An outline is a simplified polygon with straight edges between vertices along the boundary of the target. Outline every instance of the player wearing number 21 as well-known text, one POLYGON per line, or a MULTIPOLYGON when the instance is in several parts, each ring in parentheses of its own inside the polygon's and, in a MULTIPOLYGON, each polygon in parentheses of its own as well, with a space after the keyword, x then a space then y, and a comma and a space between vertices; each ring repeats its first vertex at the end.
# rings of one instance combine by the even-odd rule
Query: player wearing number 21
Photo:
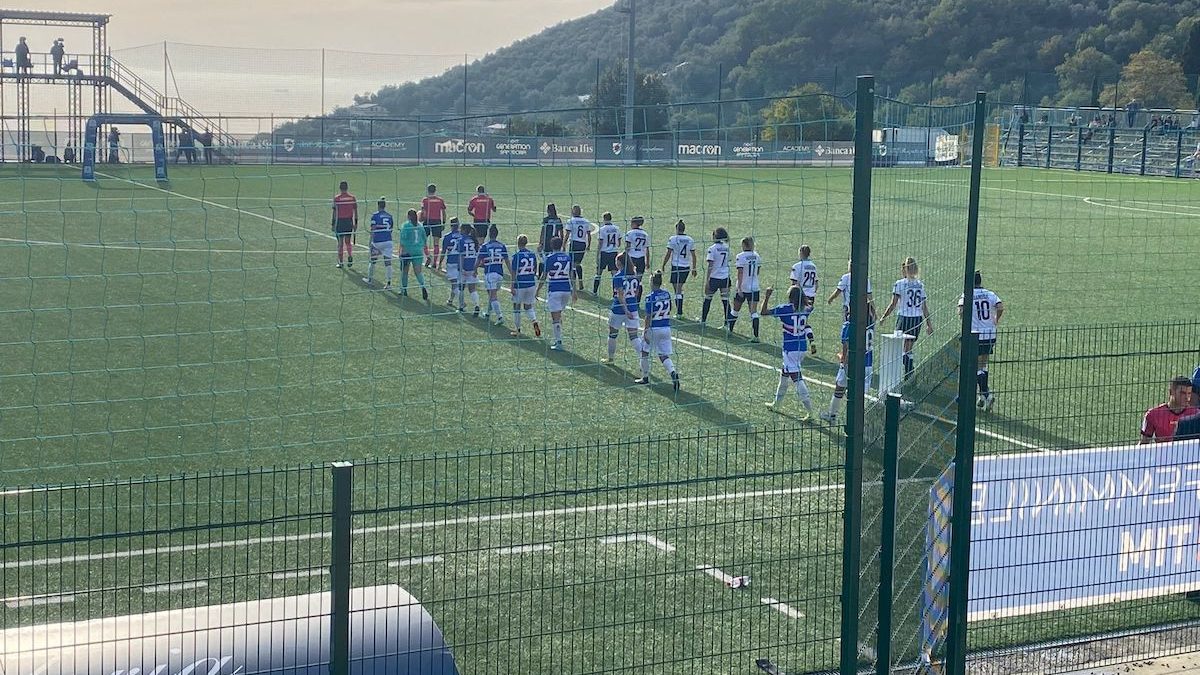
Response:
POLYGON ((914 367, 913 346, 919 338, 922 325, 927 326, 929 335, 933 335, 933 327, 929 317, 928 300, 924 285, 919 276, 919 267, 914 257, 909 257, 901 263, 902 278, 895 282, 891 301, 881 316, 881 322, 899 308, 896 331, 907 336, 904 341, 903 362, 905 380, 911 377, 914 367))
MULTIPOLYGON (((988 362, 996 346, 998 324, 1005 311, 1003 303, 995 293, 983 287, 981 273, 976 270, 974 278, 974 287, 971 313, 972 333, 978 336, 978 386, 977 407, 990 411, 994 405, 995 397, 989 386, 988 362)), ((964 308, 964 300, 961 296, 958 303, 958 309, 960 316, 964 308)))

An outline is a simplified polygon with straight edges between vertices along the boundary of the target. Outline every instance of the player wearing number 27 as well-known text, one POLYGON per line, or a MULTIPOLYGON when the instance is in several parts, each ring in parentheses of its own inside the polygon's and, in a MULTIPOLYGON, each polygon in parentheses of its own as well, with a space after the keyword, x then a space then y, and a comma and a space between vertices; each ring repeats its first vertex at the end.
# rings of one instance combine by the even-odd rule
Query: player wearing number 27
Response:
MULTIPOLYGON (((974 278, 974 287, 971 313, 972 333, 978 336, 979 351, 978 356, 978 386, 977 407, 990 411, 994 405, 995 397, 990 388, 989 383, 988 363, 996 345, 998 325, 1005 311, 1003 303, 995 293, 983 287, 981 273, 976 270, 974 278)), ((960 297, 957 305, 960 316, 964 308, 964 298, 960 297)))

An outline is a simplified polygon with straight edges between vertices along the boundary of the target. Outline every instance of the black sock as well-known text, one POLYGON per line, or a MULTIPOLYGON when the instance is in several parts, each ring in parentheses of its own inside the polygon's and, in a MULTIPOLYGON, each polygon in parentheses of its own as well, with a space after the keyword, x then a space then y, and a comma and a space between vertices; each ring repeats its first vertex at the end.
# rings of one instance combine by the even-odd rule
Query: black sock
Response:
POLYGON ((701 316, 701 321, 702 323, 707 321, 708 314, 709 314, 712 302, 712 298, 705 298, 703 301, 701 316))
POLYGON ((983 369, 978 372, 979 385, 981 393, 985 395, 990 394, 989 381, 989 372, 985 369, 983 369))
POLYGON ((754 337, 757 338, 759 337, 760 318, 752 318, 752 329, 754 337))
POLYGON ((914 369, 914 362, 911 353, 903 353, 903 363, 905 378, 906 379, 911 376, 914 369))
POLYGON ((676 301, 677 312, 678 316, 683 314, 683 299, 679 297, 676 301))
POLYGON ((595 275, 593 282, 593 294, 597 294, 600 285, 601 279, 600 275, 595 275))
POLYGON ((727 311, 726 314, 726 319, 725 321, 728 328, 731 332, 733 330, 736 323, 738 317, 727 311))
POLYGON ((725 314, 727 318, 731 315, 731 309, 730 304, 728 300, 722 299, 722 303, 725 314))

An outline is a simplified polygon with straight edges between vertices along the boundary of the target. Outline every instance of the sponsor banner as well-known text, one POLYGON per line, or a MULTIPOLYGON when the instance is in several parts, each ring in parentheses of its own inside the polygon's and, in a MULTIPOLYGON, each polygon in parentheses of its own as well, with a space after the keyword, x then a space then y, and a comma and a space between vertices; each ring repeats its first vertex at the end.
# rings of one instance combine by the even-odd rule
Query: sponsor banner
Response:
POLYGON ((452 137, 421 137, 421 159, 426 160, 480 160, 489 157, 489 143, 482 138, 474 137, 450 136, 452 137))
POLYGON ((537 157, 544 161, 569 160, 593 160, 596 155, 596 143, 592 138, 574 137, 550 137, 539 139, 537 146, 537 157))
POLYGON ((668 139, 637 139, 633 141, 627 141, 622 138, 606 137, 598 137, 596 144, 596 159, 601 161, 638 162, 646 163, 659 162, 669 162, 674 159, 675 141, 668 139))
POLYGON ((980 620, 1025 615, 1200 590, 1200 440, 1168 443, 1065 451, 1050 451, 981 457, 975 459, 972 498, 969 620, 980 620))
POLYGON ((813 141, 812 146, 812 163, 817 165, 838 164, 852 164, 855 156, 855 149, 853 141, 813 141))
MULTIPOLYGON (((0 630, 0 673, 54 675, 323 675, 329 672, 330 594, 314 594, 75 622, 0 630)), ((397 673, 420 673, 424 675, 457 675, 456 664, 431 616, 405 590, 393 585, 351 590, 350 647, 351 671, 360 675, 389 675, 397 673)))
POLYGON ((360 151, 366 153, 367 158, 385 160, 415 160, 417 156, 417 143, 415 139, 374 139, 360 142, 360 151))
POLYGON ((487 147, 487 156, 492 159, 508 160, 512 161, 533 160, 538 158, 538 138, 510 137, 503 138, 490 138, 485 140, 487 147))
POLYGON ((716 141, 680 141, 675 144, 675 156, 677 160, 682 161, 697 160, 702 161, 711 160, 715 161, 727 157, 727 144, 716 141))
POLYGON ((308 136, 293 134, 275 134, 273 138, 274 154, 275 161, 281 162, 333 160, 334 156, 329 154, 331 142, 323 142, 318 135, 308 136))

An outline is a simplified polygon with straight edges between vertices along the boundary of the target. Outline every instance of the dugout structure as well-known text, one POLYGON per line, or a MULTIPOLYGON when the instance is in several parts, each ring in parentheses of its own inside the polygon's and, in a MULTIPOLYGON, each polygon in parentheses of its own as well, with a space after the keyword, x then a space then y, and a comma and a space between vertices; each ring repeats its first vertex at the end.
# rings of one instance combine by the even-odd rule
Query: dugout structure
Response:
POLYGON ((165 140, 161 118, 149 115, 118 115, 110 114, 93 116, 87 122, 84 140, 84 147, 81 176, 84 181, 94 181, 96 176, 95 166, 99 149, 99 134, 101 126, 122 125, 146 125, 151 129, 156 182, 167 182, 167 168, 165 140))

